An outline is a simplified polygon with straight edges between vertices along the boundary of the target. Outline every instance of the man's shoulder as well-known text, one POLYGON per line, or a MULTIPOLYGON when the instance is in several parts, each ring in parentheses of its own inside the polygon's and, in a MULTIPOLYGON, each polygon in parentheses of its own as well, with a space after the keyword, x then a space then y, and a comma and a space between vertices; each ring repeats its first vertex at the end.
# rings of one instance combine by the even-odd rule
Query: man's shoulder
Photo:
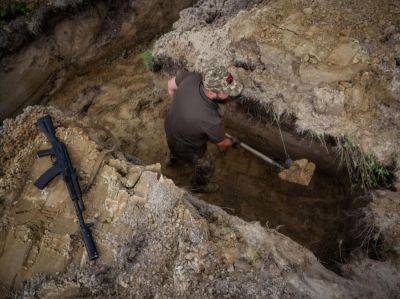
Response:
POLYGON ((175 80, 177 85, 179 86, 183 81, 188 79, 201 80, 201 74, 200 74, 196 72, 191 72, 185 69, 182 69, 177 72, 176 78, 175 80))

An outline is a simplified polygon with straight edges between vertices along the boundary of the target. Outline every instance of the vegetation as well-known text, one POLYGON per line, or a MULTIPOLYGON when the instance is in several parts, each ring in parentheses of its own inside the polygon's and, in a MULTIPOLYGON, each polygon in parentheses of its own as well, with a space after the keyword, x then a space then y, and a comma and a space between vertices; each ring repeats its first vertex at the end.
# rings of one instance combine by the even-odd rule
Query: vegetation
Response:
POLYGON ((303 130, 297 132, 302 136, 310 138, 310 139, 318 141, 323 147, 328 154, 329 152, 327 141, 328 135, 323 132, 321 133, 317 133, 311 130, 303 130))
POLYGON ((369 189, 376 188, 382 182, 386 181, 390 175, 390 173, 377 159, 373 154, 366 154, 347 137, 343 137, 338 139, 336 149, 340 164, 341 165, 345 164, 351 181, 353 185, 360 185, 364 189, 369 189))
POLYGON ((153 55, 151 50, 147 50, 141 54, 141 57, 146 68, 151 71, 156 71, 156 69, 153 55))
MULTIPOLYGON (((343 165, 346 167, 352 187, 359 186, 363 189, 373 189, 390 181, 391 174, 389 170, 379 162, 373 154, 366 154, 357 146, 353 143, 349 137, 336 138, 336 150, 339 161, 339 167, 343 165)), ((264 117, 268 117, 271 121, 271 123, 276 123, 280 130, 286 116, 290 121, 290 116, 284 113, 280 114, 276 113, 271 105, 252 105, 252 101, 242 97, 242 104, 246 109, 247 114, 251 117, 256 117, 256 120, 260 120, 264 117)), ((310 138, 319 142, 328 153, 329 150, 327 142, 331 137, 323 132, 319 133, 309 130, 302 130, 296 128, 298 134, 310 138)), ((400 159, 397 157, 393 157, 393 162, 400 159)))
POLYGON ((24 2, 16 1, 8 6, 7 8, 1 9, 0 10, 0 24, 3 25, 8 22, 22 15, 27 15, 29 12, 29 10, 24 2))

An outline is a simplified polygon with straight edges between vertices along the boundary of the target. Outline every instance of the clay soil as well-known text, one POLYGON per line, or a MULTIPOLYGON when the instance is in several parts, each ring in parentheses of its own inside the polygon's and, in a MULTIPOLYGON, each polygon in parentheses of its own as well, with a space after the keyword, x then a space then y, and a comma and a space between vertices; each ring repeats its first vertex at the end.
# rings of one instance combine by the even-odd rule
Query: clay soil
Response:
MULTIPOLYGON (((208 148, 215 160, 216 171, 213 179, 220 187, 220 191, 212 194, 196 194, 203 200, 221 207, 229 213, 236 215, 248 221, 257 221, 266 226, 276 229, 313 251, 323 264, 335 270, 338 264, 345 262, 350 248, 354 246, 348 236, 349 215, 354 205, 353 197, 339 180, 335 177, 317 173, 308 187, 303 187, 280 180, 274 170, 259 159, 244 151, 231 149, 226 153, 219 152, 211 143, 208 148)), ((144 66, 139 54, 143 49, 124 51, 77 74, 53 99, 49 104, 67 111, 80 114, 82 118, 88 117, 109 129, 119 142, 120 151, 139 158, 144 164, 162 163, 162 173, 173 180, 177 185, 190 190, 191 167, 182 164, 172 168, 166 168, 165 163, 168 150, 164 134, 163 121, 170 102, 165 90, 167 77, 149 72, 144 66)), ((234 127, 227 126, 227 131, 235 131, 234 127)), ((359 201, 357 206, 367 204, 359 201)))

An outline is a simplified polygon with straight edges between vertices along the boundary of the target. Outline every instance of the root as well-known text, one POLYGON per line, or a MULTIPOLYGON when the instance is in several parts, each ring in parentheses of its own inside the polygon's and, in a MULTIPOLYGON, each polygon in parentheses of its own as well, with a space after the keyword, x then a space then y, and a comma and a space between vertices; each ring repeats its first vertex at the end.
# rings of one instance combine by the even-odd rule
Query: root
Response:
POLYGON ((355 245, 353 251, 361 253, 371 258, 378 259, 382 259, 381 252, 382 244, 383 240, 383 236, 379 230, 375 225, 374 216, 371 210, 367 208, 363 208, 354 211, 348 214, 354 221, 353 229, 349 230, 355 245))

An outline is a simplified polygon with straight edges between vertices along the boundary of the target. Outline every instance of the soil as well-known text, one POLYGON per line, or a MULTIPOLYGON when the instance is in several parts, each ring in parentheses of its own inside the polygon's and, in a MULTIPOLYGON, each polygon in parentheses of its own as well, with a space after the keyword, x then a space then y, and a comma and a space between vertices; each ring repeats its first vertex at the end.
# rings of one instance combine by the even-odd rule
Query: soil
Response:
POLYGON ((0 100, 3 104, 0 108, 0 122, 9 117, 14 117, 21 112, 24 107, 46 102, 71 76, 80 71, 83 66, 94 62, 105 56, 112 60, 116 52, 122 48, 126 51, 152 39, 169 28, 178 17, 179 11, 192 4, 192 0, 183 0, 169 1, 167 6, 164 1, 157 0, 139 1, 108 1, 98 0, 89 2, 78 0, 46 1, 35 1, 30 1, 34 6, 33 10, 25 16, 20 16, 6 24, 0 24, 0 100))
MULTIPOLYGON (((234 58, 243 63, 236 71, 249 74, 245 86, 245 99, 258 98, 267 103, 272 97, 272 108, 279 112, 285 111, 298 123, 283 127, 282 134, 292 158, 308 158, 318 166, 308 188, 283 181, 271 167, 242 149, 231 149, 222 154, 210 143, 208 151, 214 156, 216 169, 213 179, 221 188, 218 192, 208 194, 191 192, 192 169, 187 165, 166 168, 165 162, 168 152, 162 123, 171 101, 166 92, 167 75, 150 73, 144 65, 140 54, 150 48, 150 43, 123 48, 119 42, 108 46, 113 53, 85 66, 81 65, 47 95, 48 106, 29 107, 15 119, 5 120, 0 131, 0 288, 5 297, 41 298, 46 297, 208 297, 335 298, 397 298, 400 290, 399 249, 400 200, 398 192, 383 190, 360 193, 348 189, 349 184, 329 147, 295 133, 296 129, 314 128, 329 119, 327 132, 333 134, 352 127, 352 119, 370 120, 370 112, 352 107, 360 92, 372 89, 377 79, 360 74, 354 85, 349 78, 362 69, 359 64, 365 63, 362 49, 349 45, 348 35, 337 49, 329 38, 330 64, 337 65, 330 70, 318 58, 328 59, 328 53, 307 53, 313 46, 295 48, 299 53, 286 53, 286 49, 303 41, 302 34, 323 35, 334 23, 321 23, 321 29, 310 25, 324 15, 323 7, 300 7, 308 1, 292 3, 288 1, 264 2, 252 0, 204 1, 182 12, 173 32, 158 40, 156 46, 157 59, 170 71, 185 64, 194 69, 202 69, 208 57, 222 55, 220 62, 225 62, 224 47, 242 34, 249 40, 230 44, 238 51, 234 58), (50 146, 35 127, 37 119, 46 114, 51 115, 57 128, 57 137, 66 144, 84 192, 85 219, 90 225, 100 256, 95 262, 88 262, 72 205, 61 178, 56 178, 41 192, 31 183, 52 164, 49 158, 36 158, 36 151, 50 146), (222 43, 209 44, 206 50, 193 56, 193 51, 203 39, 210 41, 223 36, 222 43), (257 44, 254 50, 254 39, 276 37, 278 45, 257 44), (274 15, 277 19, 266 18, 280 7, 285 15, 274 15), (225 24, 238 29, 232 38, 225 24), (349 121, 329 132, 339 120, 349 121), (292 111, 300 111, 305 118, 295 118, 292 111), (182 47, 182 37, 194 42, 182 47), (277 79, 266 76, 272 68, 277 79), (357 52, 354 63, 347 58, 357 52), (283 29, 269 20, 282 22, 283 29), (260 34, 259 28, 272 34, 260 34)), ((281 162, 284 158, 279 128, 247 111, 241 100, 221 107, 227 132, 281 162)), ((398 142, 387 137, 398 133, 398 124, 391 129, 385 122, 382 128, 387 134, 380 139, 362 140, 364 147, 385 140, 375 151, 382 162, 388 160, 388 146, 398 147, 398 142)), ((397 118, 397 89, 393 88, 382 100, 391 100, 387 105, 372 105, 377 120, 386 113, 394 123, 397 118)), ((384 42, 398 49, 396 25, 384 42)), ((158 1, 152 1, 150 6, 135 5, 145 10, 141 17, 146 19, 158 1)), ((397 87, 392 64, 386 75, 392 87, 397 87)), ((67 18, 66 26, 73 31, 82 24, 67 18)), ((24 52, 30 59, 47 58, 32 48, 35 55, 24 52)), ((129 20, 128 36, 136 36, 136 29, 129 20)), ((134 19, 144 27, 158 19, 144 20, 134 19)), ((345 8, 327 3, 335 14, 345 8)), ((189 3, 176 1, 175 12, 189 3)), ((144 30, 144 39, 154 34, 149 25, 149 32, 144 30)), ((369 0, 363 14, 374 6, 369 0)), ((375 122, 370 135, 374 137, 377 127, 375 122)), ((169 11, 161 5, 162 14, 169 11)), ((89 47, 93 55, 97 47, 89 47)))
MULTIPOLYGON (((153 53, 157 61, 167 71, 174 73, 174 66, 183 66, 192 71, 202 72, 210 65, 221 65, 227 67, 244 85, 242 96, 280 116, 289 115, 294 119, 295 129, 298 133, 308 133, 315 136, 340 138, 345 136, 366 153, 375 155, 380 162, 388 166, 397 160, 400 145, 399 141, 400 107, 399 69, 395 59, 400 51, 399 28, 399 2, 394 0, 374 1, 324 1, 320 3, 306 0, 296 1, 285 0, 273 1, 264 1, 250 8, 233 15, 226 11, 230 5, 222 1, 201 0, 195 7, 183 11, 174 29, 157 40, 153 53), (208 23, 210 16, 216 17, 208 23)), ((249 3, 254 1, 241 0, 236 2, 249 3)))
MULTIPOLYGON (((196 194, 199 198, 221 207, 231 214, 239 216, 248 221, 258 221, 264 226, 275 228, 315 253, 323 264, 338 271, 338 264, 346 262, 351 244, 348 239, 349 214, 352 209, 354 194, 350 194, 345 180, 340 181, 337 177, 316 172, 308 188, 283 181, 271 167, 242 149, 231 149, 226 153, 220 153, 214 145, 209 144, 209 151, 215 159, 215 173, 213 179, 220 187, 218 192, 211 194, 196 194)), ((179 186, 191 191, 190 182, 193 171, 190 166, 182 164, 172 167, 165 167, 168 150, 164 133, 163 120, 171 101, 165 94, 167 77, 149 72, 143 64, 140 55, 133 53, 128 58, 121 57, 111 62, 103 63, 85 71, 84 75, 71 80, 49 104, 54 105, 67 111, 79 107, 84 108, 81 114, 85 117, 95 118, 97 122, 107 127, 120 141, 121 150, 138 158, 145 164, 162 163, 162 174, 172 179, 179 186), (90 101, 90 106, 80 105, 79 101, 90 101)), ((226 130, 233 132, 238 131, 234 123, 228 122, 226 130)), ((253 135, 248 130, 247 135, 253 135)), ((365 200, 361 205, 367 205, 365 200)))
MULTIPOLYGON (((349 220, 348 215, 352 209, 353 195, 347 194, 343 186, 336 178, 317 173, 309 187, 303 187, 280 180, 276 172, 263 162, 243 150, 232 150, 225 154, 221 154, 216 150, 211 150, 215 158, 216 171, 213 179, 220 187, 220 191, 212 194, 199 194, 198 197, 210 203, 221 207, 230 214, 236 215, 247 221, 258 221, 264 226, 276 229, 312 251, 319 258, 322 263, 332 269, 338 269, 337 263, 344 263, 348 257, 348 247, 347 232, 349 228, 349 220)), ((192 173, 189 167, 185 171, 166 169, 163 173, 170 177, 180 186, 189 186, 192 173)))

